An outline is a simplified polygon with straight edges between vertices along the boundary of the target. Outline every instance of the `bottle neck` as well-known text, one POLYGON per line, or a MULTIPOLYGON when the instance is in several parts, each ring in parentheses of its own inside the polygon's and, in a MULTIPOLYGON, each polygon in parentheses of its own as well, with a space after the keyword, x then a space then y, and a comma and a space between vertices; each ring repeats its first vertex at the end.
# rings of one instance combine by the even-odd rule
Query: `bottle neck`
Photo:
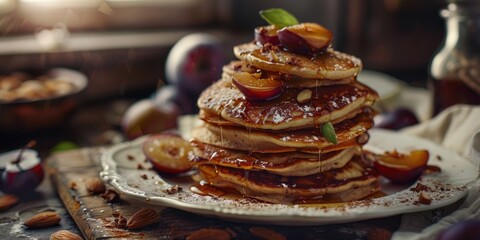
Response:
POLYGON ((457 6, 453 7, 449 6, 449 9, 442 11, 442 15, 446 21, 446 32, 445 47, 452 48, 461 48, 467 50, 480 50, 480 13, 473 12, 463 7, 459 7, 457 6))

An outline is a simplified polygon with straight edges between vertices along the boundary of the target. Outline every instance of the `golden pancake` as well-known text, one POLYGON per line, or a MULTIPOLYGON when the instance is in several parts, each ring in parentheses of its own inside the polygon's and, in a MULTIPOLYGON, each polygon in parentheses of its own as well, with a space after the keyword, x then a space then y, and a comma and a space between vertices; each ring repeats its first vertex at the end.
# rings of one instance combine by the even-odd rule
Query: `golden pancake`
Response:
POLYGON ((252 43, 239 45, 234 47, 234 53, 236 57, 248 64, 260 69, 299 76, 304 78, 319 79, 328 79, 332 80, 349 78, 355 76, 361 71, 362 65, 361 60, 353 56, 330 49, 328 49, 325 53, 317 55, 313 57, 296 54, 282 50, 277 47, 261 47, 252 43))
POLYGON ((305 199, 323 199, 331 201, 333 196, 341 196, 344 198, 339 201, 351 201, 363 198, 379 190, 377 181, 378 175, 359 160, 355 159, 347 163, 343 168, 331 170, 320 174, 298 177, 293 177, 281 176, 263 171, 250 171, 241 169, 210 165, 199 165, 199 172, 203 179, 210 184, 219 188, 234 188, 241 194, 245 196, 258 199, 269 202, 293 202, 305 199), (354 194, 347 194, 354 189, 362 189, 354 194))
POLYGON ((227 167, 236 168, 241 168, 247 170, 264 170, 276 174, 284 176, 304 176, 326 171, 342 167, 358 152, 357 148, 352 148, 326 153, 320 153, 312 154, 300 152, 278 153, 249 153, 244 151, 230 150, 196 142, 194 144, 195 148, 194 154, 200 158, 196 162, 197 165, 210 164, 227 167))
POLYGON ((202 118, 207 121, 217 121, 222 119, 235 124, 257 129, 269 129, 276 130, 289 129, 308 128, 325 123, 329 121, 335 123, 351 117, 366 106, 370 106, 377 100, 378 96, 376 92, 362 84, 357 82, 348 84, 325 86, 311 89, 312 93, 312 97, 308 102, 300 103, 296 100, 298 95, 303 90, 293 88, 285 89, 279 97, 270 101, 249 101, 243 95, 230 81, 222 80, 215 83, 204 91, 200 96, 197 103, 202 112, 202 118))
POLYGON ((348 78, 332 80, 328 79, 310 79, 288 74, 273 72, 266 71, 243 64, 241 61, 233 61, 227 65, 223 67, 222 79, 230 81, 232 80, 232 74, 240 72, 246 72, 252 74, 261 74, 265 78, 272 78, 281 81, 286 88, 311 88, 339 84, 343 84, 352 83, 356 80, 354 76, 348 78))
POLYGON ((364 112, 355 116, 354 118, 348 119, 334 125, 338 144, 333 144, 323 137, 319 127, 304 129, 293 131, 260 131, 251 129, 249 130, 242 127, 224 127, 206 123, 194 128, 191 133, 193 138, 197 141, 224 148, 240 150, 252 152, 286 152, 307 149, 316 149, 325 152, 351 147, 353 140, 353 143, 369 129, 373 126, 373 120, 369 113, 364 112), (349 143, 344 147, 343 142, 349 143))

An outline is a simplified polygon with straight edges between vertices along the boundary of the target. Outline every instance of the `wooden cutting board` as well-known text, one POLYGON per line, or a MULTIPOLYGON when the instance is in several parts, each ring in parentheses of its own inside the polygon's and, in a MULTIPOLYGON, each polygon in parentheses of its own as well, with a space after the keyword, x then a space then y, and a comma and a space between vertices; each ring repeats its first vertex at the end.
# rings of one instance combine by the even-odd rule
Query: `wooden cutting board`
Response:
POLYGON ((244 223, 230 222, 225 220, 201 216, 174 209, 154 206, 161 214, 160 222, 140 230, 130 231, 115 227, 113 213, 118 212, 127 218, 140 209, 147 206, 143 203, 128 202, 121 200, 115 203, 108 203, 98 194, 89 194, 85 187, 85 180, 98 177, 101 168, 99 160, 105 148, 86 148, 82 149, 67 151, 54 154, 47 159, 47 170, 49 174, 61 200, 72 217, 80 230, 87 239, 184 239, 193 231, 205 228, 217 228, 226 230, 232 233, 235 239, 261 239, 252 234, 250 230, 253 227, 262 227, 272 230, 288 239, 369 239, 371 234, 379 229, 394 231, 398 226, 401 218, 397 216, 386 218, 343 224, 316 226, 288 227, 284 226, 256 225, 244 223))

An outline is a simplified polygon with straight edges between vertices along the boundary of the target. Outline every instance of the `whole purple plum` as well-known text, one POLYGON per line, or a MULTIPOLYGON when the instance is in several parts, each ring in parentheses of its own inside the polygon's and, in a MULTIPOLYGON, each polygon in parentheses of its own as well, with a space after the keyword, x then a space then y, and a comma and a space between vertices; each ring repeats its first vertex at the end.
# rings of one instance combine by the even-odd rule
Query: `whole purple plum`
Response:
POLYGON ((166 85, 157 91, 154 101, 156 105, 160 107, 163 105, 167 105, 173 103, 177 105, 180 109, 182 114, 188 114, 195 113, 196 98, 189 98, 186 92, 181 90, 178 85, 166 85))
POLYGON ((225 55, 221 47, 220 42, 216 37, 210 34, 202 33, 195 33, 186 36, 179 40, 173 47, 168 55, 166 62, 166 77, 168 82, 177 85, 181 88, 194 95, 195 98, 201 91, 221 77, 222 67, 225 62, 225 55))

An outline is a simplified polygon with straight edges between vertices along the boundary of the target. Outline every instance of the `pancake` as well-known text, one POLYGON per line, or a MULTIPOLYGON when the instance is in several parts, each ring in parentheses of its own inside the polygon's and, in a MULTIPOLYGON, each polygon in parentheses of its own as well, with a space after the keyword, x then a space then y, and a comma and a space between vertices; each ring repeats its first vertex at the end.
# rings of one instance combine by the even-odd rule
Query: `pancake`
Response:
POLYGON ((263 47, 258 46, 253 43, 239 45, 234 47, 234 53, 236 57, 248 64, 260 69, 269 71, 295 75, 305 78, 318 79, 328 79, 332 80, 349 78, 358 74, 362 68, 361 60, 353 56, 336 51, 330 48, 324 53, 313 57, 295 54, 270 45, 263 47))
POLYGON ((206 165, 199 165, 199 172, 203 179, 210 184, 219 188, 231 188, 235 189, 244 196, 269 202, 278 203, 295 202, 304 199, 323 199, 327 201, 337 200, 342 202, 358 200, 368 196, 379 190, 377 179, 378 175, 359 160, 355 159, 348 163, 343 168, 312 175, 299 177, 291 177, 281 176, 263 171, 250 171, 241 169, 218 166, 206 165))
POLYGON ((349 148, 342 150, 325 153, 320 153, 312 154, 300 152, 280 153, 250 153, 243 151, 231 150, 225 149, 210 145, 197 142, 194 145, 194 154, 200 158, 196 162, 197 165, 212 164, 220 166, 235 168, 239 168, 247 170, 262 170, 284 176, 304 176, 326 171, 342 167, 358 152, 357 148, 349 148))
POLYGON ((205 122, 192 130, 192 137, 197 141, 224 148, 240 150, 252 152, 287 152, 305 149, 316 149, 325 152, 332 151, 349 147, 356 143, 357 139, 366 133, 373 125, 373 119, 369 113, 364 112, 350 119, 347 119, 334 125, 338 144, 332 144, 322 136, 319 127, 304 129, 293 131, 260 131, 252 129, 249 130, 242 127, 224 127, 207 123, 205 122), (346 147, 343 143, 347 143, 346 147))
POLYGON ((244 64, 240 61, 233 61, 223 67, 222 79, 230 81, 232 80, 232 73, 245 72, 253 74, 261 74, 265 78, 272 78, 277 80, 282 81, 284 87, 289 88, 311 88, 338 84, 342 84, 353 83, 356 79, 354 76, 342 79, 331 80, 329 79, 312 79, 304 78, 297 76, 289 74, 273 72, 266 71, 244 64))
POLYGON ((296 100, 297 96, 303 89, 285 89, 279 97, 270 101, 248 101, 243 95, 230 81, 224 80, 220 80, 215 83, 205 90, 200 96, 197 103, 206 121, 217 120, 223 119, 232 123, 256 129, 269 129, 276 130, 289 129, 308 128, 325 123, 329 121, 335 123, 343 120, 352 117, 352 113, 356 113, 361 109, 374 103, 378 98, 378 94, 373 90, 358 82, 348 84, 325 86, 311 89, 313 94, 311 99, 304 103, 300 103, 296 100))

